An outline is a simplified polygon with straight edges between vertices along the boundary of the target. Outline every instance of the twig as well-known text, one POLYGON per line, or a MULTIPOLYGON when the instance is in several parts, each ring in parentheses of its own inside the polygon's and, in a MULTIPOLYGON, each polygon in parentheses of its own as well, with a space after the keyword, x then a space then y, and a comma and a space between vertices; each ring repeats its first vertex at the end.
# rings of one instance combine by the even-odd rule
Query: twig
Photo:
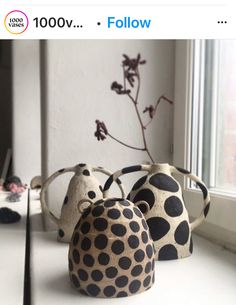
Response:
POLYGON ((153 115, 153 117, 148 121, 149 122, 145 124, 144 127, 147 128, 150 124, 154 118, 155 117, 157 108, 160 103, 162 99, 170 103, 171 104, 173 104, 173 101, 172 101, 163 95, 161 95, 158 99, 154 108, 153 115))
POLYGON ((135 147, 125 143, 122 141, 116 138, 109 133, 107 133, 108 136, 117 142, 129 148, 136 150, 145 151, 145 148, 141 148, 135 147))

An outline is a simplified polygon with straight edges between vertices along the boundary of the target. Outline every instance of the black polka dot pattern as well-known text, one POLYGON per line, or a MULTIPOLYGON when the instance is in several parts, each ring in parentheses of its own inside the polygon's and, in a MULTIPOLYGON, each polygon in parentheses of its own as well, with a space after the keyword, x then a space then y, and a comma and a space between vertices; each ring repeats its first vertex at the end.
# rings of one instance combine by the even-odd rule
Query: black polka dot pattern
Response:
POLYGON ((117 209, 110 209, 107 214, 109 218, 114 219, 118 219, 119 218, 121 214, 119 210, 117 209))
POLYGON ((98 217, 102 215, 104 212, 104 207, 102 206, 97 206, 93 209, 92 214, 94 217, 98 217))
POLYGON ((87 286, 87 290, 88 294, 95 297, 100 293, 100 289, 97 285, 93 284, 91 284, 87 286))
POLYGON ((61 229, 59 229, 58 232, 59 237, 62 238, 63 238, 65 234, 63 230, 61 229))
POLYGON ((80 261, 80 256, 79 252, 75 249, 73 251, 73 258, 75 263, 78 264, 80 261))
POLYGON ((121 237, 125 235, 127 231, 125 226, 121 224, 114 224, 111 226, 111 230, 114 235, 121 237))
POLYGON ((152 217, 147 220, 147 222, 148 226, 150 230, 150 231, 153 241, 156 241, 160 239, 167 234, 170 229, 170 224, 164 218, 160 217, 152 217))
POLYGON ((177 250, 174 245, 169 244, 164 246, 159 250, 159 254, 158 259, 161 260, 170 260, 177 259, 178 257, 177 250))
POLYGON ((71 277, 73 283, 76 288, 79 288, 80 286, 80 284, 78 279, 73 273, 71 277))
POLYGON ((105 201, 104 205, 106 208, 113 207, 116 203, 116 201, 114 200, 109 200, 105 201))
POLYGON ((91 274, 92 279, 97 282, 101 281, 103 278, 103 273, 99 270, 93 270, 91 274))
POLYGON ((149 229, 145 220, 140 210, 127 200, 113 199, 108 200, 103 200, 98 204, 94 203, 89 208, 85 210, 86 216, 81 218, 76 227, 70 245, 68 266, 71 280, 75 288, 79 290, 82 294, 95 297, 105 297, 109 298, 118 297, 124 297, 147 290, 152 286, 152 280, 153 275, 152 264, 154 260, 153 246, 152 241, 149 236, 149 229))
POLYGON ((139 280, 135 280, 131 282, 129 286, 129 290, 132 294, 136 293, 139 289, 141 285, 141 282, 139 280))
POLYGON ((108 278, 112 278, 116 277, 116 276, 118 272, 117 268, 113 267, 110 267, 105 270, 106 275, 108 278))
POLYGON ((130 235, 128 239, 128 243, 130 247, 130 248, 135 249, 139 246, 139 240, 137 236, 135 235, 131 235, 131 237, 130 235))
POLYGON ((132 263, 130 258, 126 257, 121 257, 119 260, 119 264, 120 268, 125 269, 123 270, 128 270, 130 268, 131 264, 132 263))
POLYGON ((163 173, 159 173, 152 175, 150 179, 149 180, 150 184, 159 189, 162 190, 170 192, 177 192, 179 189, 179 187, 175 180, 169 176, 163 173))
POLYGON ((128 219, 132 219, 133 218, 133 214, 132 210, 131 210, 127 208, 126 207, 123 211, 123 215, 128 219))
MULTIPOLYGON (((139 191, 134 198, 133 201, 135 203, 139 201, 146 201, 149 205, 150 209, 152 208, 155 202, 155 198, 153 192, 151 190, 147 189, 143 189, 139 191)), ((146 206, 145 207, 146 209, 146 206)))
POLYGON ((96 197, 96 193, 93 191, 89 191, 88 194, 88 196, 90 199, 94 199, 96 197))
POLYGON ((175 241, 179 244, 182 245, 186 244, 189 238, 189 226, 187 222, 188 221, 184 221, 180 223, 176 229, 175 233, 174 234, 175 241))
POLYGON ((128 283, 128 277, 126 276, 119 276, 121 277, 117 277, 115 281, 115 285, 120 288, 121 288, 125 287, 128 283))
POLYGON ((81 227, 81 231, 83 234, 87 234, 89 232, 90 228, 90 223, 88 222, 84 222, 81 227))
POLYGON ((106 286, 108 287, 104 288, 104 295, 107 297, 111 297, 116 293, 116 289, 112 286, 106 286))
POLYGON ((178 197, 174 196, 172 196, 167 198, 164 204, 164 207, 166 214, 172 217, 176 217, 180 216, 183 212, 183 205, 181 201, 178 197))
POLYGON ((78 270, 78 275, 80 279, 80 280, 85 281, 89 280, 88 279, 88 274, 85 270, 81 269, 78 270))
POLYGON ((108 264, 110 260, 110 256, 108 254, 104 253, 100 253, 98 257, 98 260, 101 265, 106 265, 108 264))
POLYGON ((91 247, 91 240, 89 238, 85 237, 85 239, 84 237, 81 243, 81 249, 85 251, 88 251, 91 247))
POLYGON ((142 273, 143 269, 142 265, 136 265, 131 271, 132 276, 136 277, 140 275, 142 273))
POLYGON ((102 231, 106 230, 106 229, 108 225, 108 223, 106 219, 104 218, 96 218, 93 223, 94 226, 97 231, 102 231))
POLYGON ((108 240, 107 236, 103 234, 99 234, 95 239, 95 242, 94 243, 96 248, 101 250, 106 248, 107 246, 108 240))
POLYGON ((95 261, 94 260, 93 256, 89 254, 85 254, 87 255, 84 255, 83 259, 83 263, 86 265, 84 266, 91 267, 93 266, 95 261))
POLYGON ((129 224, 130 227, 133 232, 136 233, 140 230, 140 226, 139 226, 138 222, 134 221, 131 221, 129 224))
POLYGON ((121 254, 124 250, 124 244, 121 240, 117 240, 113 242, 111 248, 113 253, 119 255, 117 254, 121 254))
POLYGON ((89 170, 84 169, 86 170, 83 171, 83 175, 88 176, 90 176, 90 174, 89 170))
POLYGON ((144 260, 145 254, 143 250, 140 249, 138 250, 134 253, 134 258, 136 262, 142 262, 144 260))

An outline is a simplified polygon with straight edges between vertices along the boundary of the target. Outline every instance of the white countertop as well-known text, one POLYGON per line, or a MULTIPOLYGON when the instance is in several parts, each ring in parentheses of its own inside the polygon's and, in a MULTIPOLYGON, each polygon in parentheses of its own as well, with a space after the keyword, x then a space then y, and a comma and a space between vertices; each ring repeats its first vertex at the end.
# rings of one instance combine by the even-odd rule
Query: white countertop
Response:
POLYGON ((156 281, 152 288, 146 292, 130 297, 115 299, 100 299, 83 296, 70 286, 68 271, 68 263, 67 259, 68 251, 68 244, 58 243, 56 240, 56 232, 43 232, 40 228, 40 209, 36 202, 33 206, 32 213, 37 225, 34 226, 32 234, 32 250, 31 257, 32 271, 31 275, 32 279, 32 305, 46 305, 103 304, 137 304, 178 305, 197 305, 201 304, 214 305, 236 305, 236 255, 225 250, 195 235, 193 238, 194 246, 194 251, 191 257, 179 260, 156 262, 156 281))
POLYGON ((10 224, 0 224, 0 304, 5 305, 23 305, 24 279, 25 255, 26 224, 27 206, 27 190, 21 198, 21 201, 16 203, 6 202, 5 199, 6 194, 0 191, 0 208, 7 207, 19 213, 22 217, 20 221, 16 223, 10 224))

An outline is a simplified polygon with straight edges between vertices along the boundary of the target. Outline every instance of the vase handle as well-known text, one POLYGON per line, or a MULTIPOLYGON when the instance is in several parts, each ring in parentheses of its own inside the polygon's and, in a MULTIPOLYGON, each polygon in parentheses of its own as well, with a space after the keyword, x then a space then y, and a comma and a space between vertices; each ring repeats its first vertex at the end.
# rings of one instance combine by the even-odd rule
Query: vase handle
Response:
MULTIPOLYGON (((133 166, 127 167, 120 170, 119 170, 111 175, 110 176, 106 182, 104 186, 103 192, 103 196, 104 198, 108 198, 108 195, 110 187, 114 181, 115 181, 121 176, 125 174, 141 171, 148 171, 149 173, 151 165, 135 165, 133 166)), ((122 199, 124 199, 126 198, 126 194, 124 192, 122 195, 122 199)))
MULTIPOLYGON (((112 174, 113 173, 107 170, 102 167, 93 167, 92 171, 93 170, 95 172, 99 172, 104 174, 110 177, 112 174)), ((126 196, 125 195, 124 187, 120 179, 117 178, 116 180, 116 184, 117 183, 122 195, 122 198, 126 196)))
POLYGON ((52 182, 54 180, 61 175, 62 175, 69 172, 74 172, 76 171, 76 167, 67 167, 69 168, 64 168, 56 172, 49 177, 43 184, 40 195, 40 198, 42 210, 45 214, 47 214, 58 226, 59 224, 60 219, 55 216, 50 210, 46 201, 45 196, 47 190, 49 186, 52 182))
POLYGON ((193 230, 203 222, 207 215, 209 211, 210 205, 210 197, 209 192, 206 186, 202 180, 197 176, 186 170, 178 167, 170 166, 171 172, 172 173, 180 174, 189 178, 194 181, 198 185, 202 192, 203 196, 203 208, 199 217, 198 217, 191 223, 190 224, 191 230, 193 230))

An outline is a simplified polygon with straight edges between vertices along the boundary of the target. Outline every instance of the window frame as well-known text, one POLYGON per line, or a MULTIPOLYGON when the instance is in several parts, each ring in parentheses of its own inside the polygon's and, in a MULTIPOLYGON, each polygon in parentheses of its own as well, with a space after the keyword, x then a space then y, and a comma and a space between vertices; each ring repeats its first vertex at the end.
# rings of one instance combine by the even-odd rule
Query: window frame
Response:
MULTIPOLYGON (((173 145, 174 149, 173 160, 174 165, 188 169, 190 169, 191 163, 191 135, 192 113, 193 83, 193 62, 194 40, 180 40, 176 42, 175 80, 174 117, 174 141, 173 145)), ((206 237, 236 252, 236 223, 235 219, 236 209, 236 198, 228 194, 220 193, 215 190, 210 190, 211 200, 211 206, 209 214, 204 223, 196 229, 197 233, 206 237)), ((198 216, 202 207, 202 195, 199 190, 190 188, 190 185, 186 178, 181 178, 180 182, 181 182, 186 203, 191 218, 198 216)))

